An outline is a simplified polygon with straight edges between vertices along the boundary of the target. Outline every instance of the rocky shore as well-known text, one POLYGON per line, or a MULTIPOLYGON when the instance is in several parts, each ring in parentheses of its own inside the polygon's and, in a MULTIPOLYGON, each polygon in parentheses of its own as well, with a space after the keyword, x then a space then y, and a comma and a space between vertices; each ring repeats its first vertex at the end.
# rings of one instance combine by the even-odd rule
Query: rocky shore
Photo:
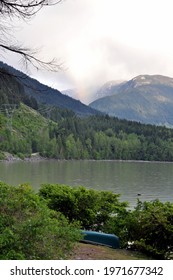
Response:
POLYGON ((36 161, 45 160, 47 159, 39 155, 41 154, 38 153, 34 153, 30 155, 32 156, 24 157, 21 158, 16 155, 10 154, 12 153, 4 152, 3 155, 2 159, 0 159, 0 161, 5 161, 9 162, 18 161, 36 161))

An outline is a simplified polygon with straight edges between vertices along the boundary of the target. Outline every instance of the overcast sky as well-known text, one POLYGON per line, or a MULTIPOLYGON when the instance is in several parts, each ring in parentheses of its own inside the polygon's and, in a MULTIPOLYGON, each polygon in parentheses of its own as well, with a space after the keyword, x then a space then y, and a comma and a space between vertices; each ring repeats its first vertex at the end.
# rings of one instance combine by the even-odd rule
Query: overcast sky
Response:
MULTIPOLYGON (((18 27, 15 31, 15 37, 26 46, 40 48, 39 55, 42 59, 47 60, 55 57, 64 62, 66 72, 52 73, 32 70, 30 74, 35 78, 42 82, 60 90, 71 88, 76 88, 78 91, 78 98, 84 102, 89 102, 90 90, 97 86, 101 85, 110 80, 128 80, 140 74, 158 74, 173 77, 173 0, 65 0, 56 6, 44 8, 37 16, 28 23, 19 23, 18 27)), ((17 57, 9 56, 3 57, 3 61, 19 69, 23 69, 17 57)))

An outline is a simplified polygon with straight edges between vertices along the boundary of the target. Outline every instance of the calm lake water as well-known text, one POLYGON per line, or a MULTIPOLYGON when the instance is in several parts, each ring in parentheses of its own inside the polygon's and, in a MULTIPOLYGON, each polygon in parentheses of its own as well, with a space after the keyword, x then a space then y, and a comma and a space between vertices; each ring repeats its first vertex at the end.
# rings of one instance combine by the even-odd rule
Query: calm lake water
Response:
POLYGON ((91 188, 99 190, 107 190, 121 194, 120 201, 128 201, 131 207, 134 207, 138 198, 149 201, 157 198, 164 202, 167 201, 173 202, 173 163, 153 162, 140 162, 118 161, 70 161, 44 160, 46 161, 30 162, 23 161, 13 162, 0 162, 0 180, 12 185, 17 185, 23 183, 30 183, 36 191, 37 191, 42 183, 56 183, 67 184, 73 186, 82 185, 88 188, 91 188), (142 194, 139 197, 138 194, 142 194))

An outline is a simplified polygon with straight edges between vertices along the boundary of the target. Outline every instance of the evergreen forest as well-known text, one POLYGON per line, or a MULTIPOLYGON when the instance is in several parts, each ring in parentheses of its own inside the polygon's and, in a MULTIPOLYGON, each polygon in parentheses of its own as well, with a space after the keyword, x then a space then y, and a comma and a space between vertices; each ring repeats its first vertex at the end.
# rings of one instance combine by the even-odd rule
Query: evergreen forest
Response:
POLYGON ((2 160, 5 152, 7 152, 22 158, 29 157, 34 153, 38 153, 42 156, 47 158, 64 159, 89 159, 100 160, 104 159, 119 160, 134 160, 157 161, 173 161, 173 130, 165 127, 160 126, 146 125, 135 122, 125 120, 121 120, 107 115, 99 115, 84 117, 80 117, 71 111, 63 109, 52 107, 41 106, 36 110, 20 102, 15 108, 10 105, 6 108, 1 105, 0 118, 0 152, 2 160))

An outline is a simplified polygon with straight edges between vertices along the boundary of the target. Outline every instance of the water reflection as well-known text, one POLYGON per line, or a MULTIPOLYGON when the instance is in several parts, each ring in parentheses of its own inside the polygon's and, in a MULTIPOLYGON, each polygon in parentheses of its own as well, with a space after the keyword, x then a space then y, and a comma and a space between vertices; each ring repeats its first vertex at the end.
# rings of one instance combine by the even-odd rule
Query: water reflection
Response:
POLYGON ((169 201, 173 202, 173 163, 139 162, 117 161, 61 161, 52 160, 48 161, 28 162, 21 161, 12 163, 0 162, 0 180, 12 185, 16 185, 27 182, 33 186, 36 191, 37 191, 42 183, 58 183, 71 185, 73 186, 82 185, 88 188, 92 188, 102 190, 109 190, 115 193, 121 194, 121 200, 125 200, 129 201, 130 205, 135 206, 138 198, 141 200, 152 200, 157 198, 164 202, 169 201), (142 194, 139 197, 138 194, 142 194))

